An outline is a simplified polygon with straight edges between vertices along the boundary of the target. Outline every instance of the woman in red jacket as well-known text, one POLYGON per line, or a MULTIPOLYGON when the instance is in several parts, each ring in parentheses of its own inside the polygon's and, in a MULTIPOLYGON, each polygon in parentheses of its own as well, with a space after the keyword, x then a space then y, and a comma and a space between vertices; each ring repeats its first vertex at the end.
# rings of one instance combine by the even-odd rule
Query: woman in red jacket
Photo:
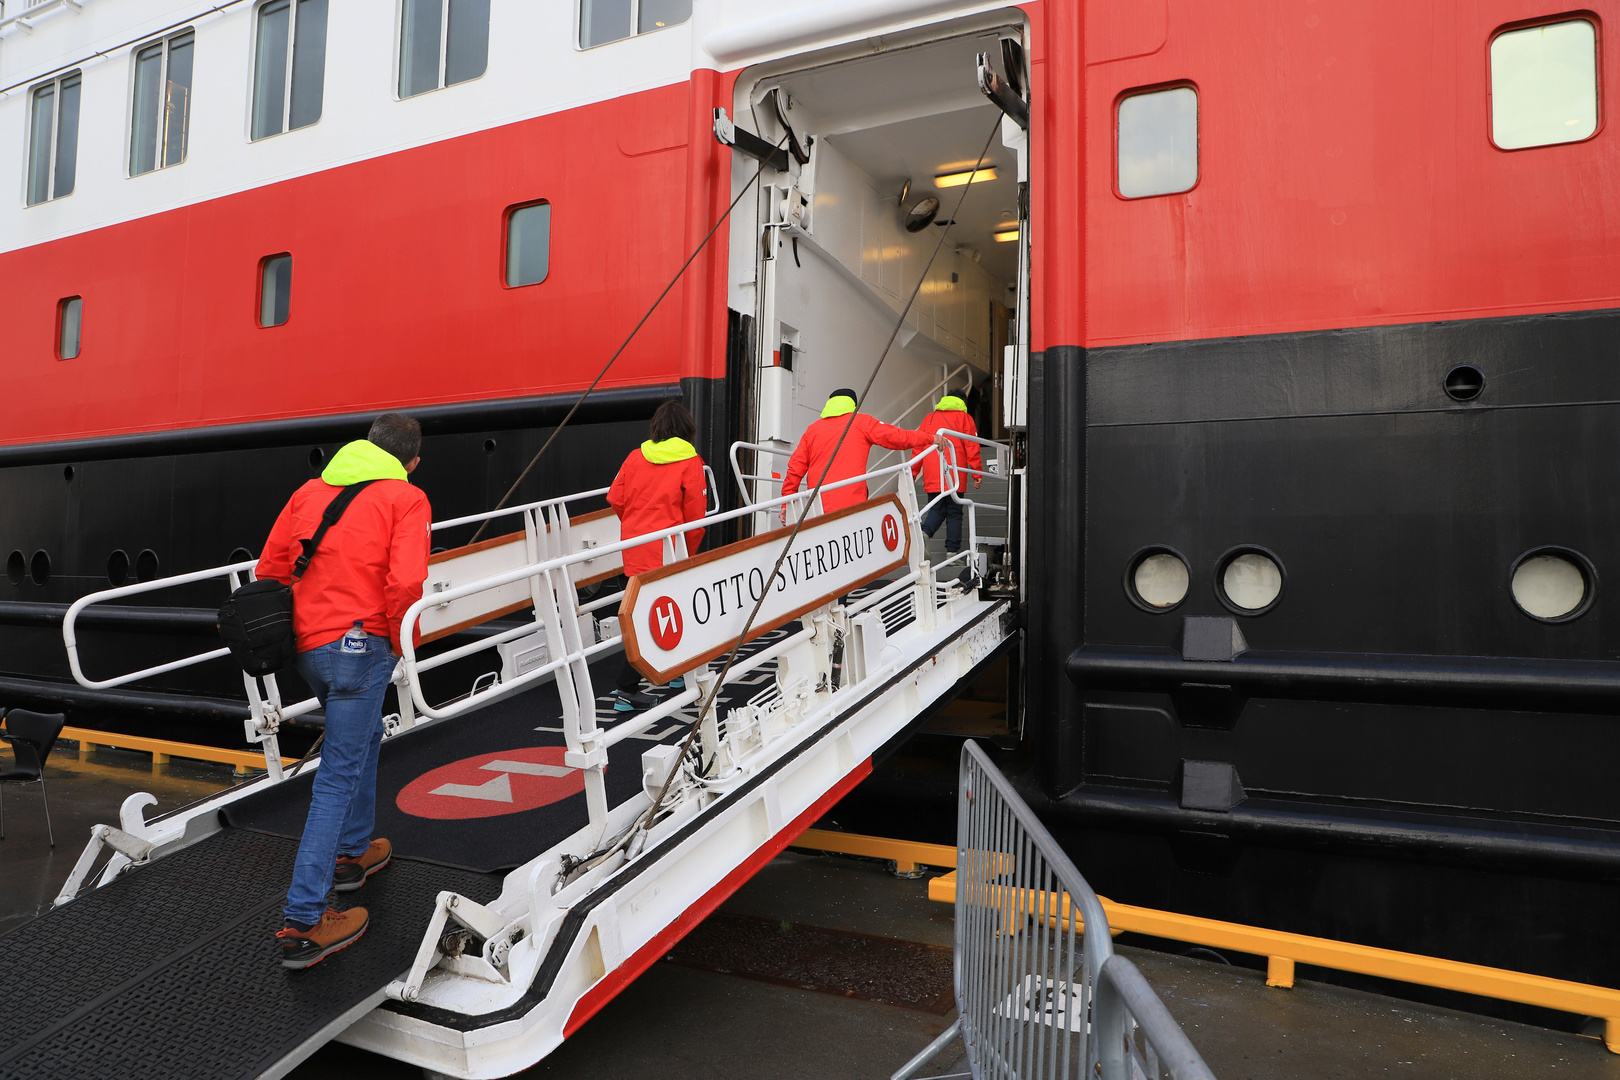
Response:
MULTIPOLYGON (((620 519, 621 539, 627 539, 702 519, 706 509, 705 466, 692 444, 697 429, 690 412, 677 400, 663 402, 651 420, 648 440, 627 456, 606 497, 620 519)), ((659 698, 639 691, 641 676, 625 659, 614 692, 616 712, 637 712, 655 706, 659 698)), ((664 539, 624 550, 624 574, 629 577, 663 566, 664 539)), ((687 555, 696 554, 705 530, 700 527, 683 533, 687 555)), ((669 684, 674 689, 684 689, 684 681, 678 677, 669 684)))

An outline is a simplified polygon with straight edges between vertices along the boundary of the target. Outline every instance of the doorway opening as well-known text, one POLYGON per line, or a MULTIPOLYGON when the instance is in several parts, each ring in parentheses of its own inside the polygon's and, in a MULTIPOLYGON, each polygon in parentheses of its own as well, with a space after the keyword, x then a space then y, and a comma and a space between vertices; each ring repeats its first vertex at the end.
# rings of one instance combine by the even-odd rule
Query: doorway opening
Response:
MULTIPOLYGON (((1017 372, 1027 351, 1028 133, 980 89, 980 60, 1020 97, 1028 97, 1023 24, 1017 12, 1003 12, 884 38, 884 50, 792 58, 760 67, 739 79, 732 117, 736 125, 788 150, 762 171, 755 214, 737 214, 731 240, 730 307, 753 317, 750 440, 761 447, 752 466, 756 498, 771 497, 787 456, 835 389, 864 387, 913 291, 918 290, 862 410, 887 423, 915 429, 945 393, 962 398, 985 438, 1005 438, 1022 423, 1017 372)), ((734 185, 748 181, 757 162, 734 154, 734 185)), ((892 464, 899 454, 873 452, 871 468, 892 464)))

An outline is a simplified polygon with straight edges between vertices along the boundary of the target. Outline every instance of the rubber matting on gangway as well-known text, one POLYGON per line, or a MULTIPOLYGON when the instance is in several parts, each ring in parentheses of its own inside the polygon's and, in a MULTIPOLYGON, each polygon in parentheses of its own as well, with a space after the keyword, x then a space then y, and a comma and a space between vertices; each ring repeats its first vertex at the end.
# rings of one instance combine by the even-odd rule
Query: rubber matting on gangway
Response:
MULTIPOLYGON (((563 769, 564 744, 559 696, 553 683, 386 741, 379 754, 375 835, 388 837, 397 853, 479 872, 511 870, 559 843, 588 823, 581 773, 563 769)), ((234 802, 222 811, 232 826, 296 838, 302 834, 313 776, 302 776, 234 802)), ((641 789, 641 754, 654 744, 678 742, 685 737, 695 706, 657 724, 611 748, 605 776, 609 805, 618 806, 641 789)), ((774 678, 775 664, 767 664, 727 687, 720 700, 725 707, 740 704, 774 678)), ((616 656, 592 666, 593 685, 610 689, 620 667, 616 656)), ((599 722, 606 728, 624 722, 624 715, 613 713, 609 696, 597 697, 599 722)), ((795 622, 749 643, 745 656, 799 629, 795 622)))
POLYGON ((450 889, 483 903, 499 895, 500 876, 456 870, 399 857, 339 905, 364 905, 372 915, 368 933, 352 946, 301 972, 281 968, 275 941, 297 841, 262 833, 229 829, 141 868, 0 936, 6 974, 0 981, 0 1079, 101 1080, 114 1077, 213 1080, 259 1077, 291 1056, 309 1052, 381 1000, 382 988, 410 967, 440 890, 450 889))

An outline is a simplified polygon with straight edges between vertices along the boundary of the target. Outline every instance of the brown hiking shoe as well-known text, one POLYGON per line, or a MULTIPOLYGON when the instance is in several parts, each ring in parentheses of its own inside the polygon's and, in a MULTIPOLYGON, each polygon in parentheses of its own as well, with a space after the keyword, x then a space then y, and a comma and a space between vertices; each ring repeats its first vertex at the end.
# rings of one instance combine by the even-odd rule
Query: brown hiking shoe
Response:
POLYGON ((371 841, 367 851, 357 857, 339 856, 334 873, 334 891, 347 892, 357 890, 363 886, 367 878, 385 867, 391 859, 391 843, 386 839, 381 838, 371 841))
POLYGON ((346 947, 363 935, 369 924, 368 912, 362 907, 355 907, 342 912, 328 909, 317 924, 305 932, 287 924, 276 935, 281 953, 281 962, 284 967, 300 969, 309 967, 333 953, 346 947))

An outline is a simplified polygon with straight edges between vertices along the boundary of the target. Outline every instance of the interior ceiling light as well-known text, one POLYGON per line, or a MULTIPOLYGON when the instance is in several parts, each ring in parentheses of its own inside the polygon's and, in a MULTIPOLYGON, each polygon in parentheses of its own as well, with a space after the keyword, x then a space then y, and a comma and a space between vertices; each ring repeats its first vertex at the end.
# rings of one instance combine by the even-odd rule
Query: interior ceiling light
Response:
POLYGON ((993 166, 988 166, 979 169, 945 174, 936 176, 935 181, 935 187, 941 189, 965 185, 974 182, 983 182, 996 179, 998 170, 993 166))
POLYGON ((995 242, 1017 242, 1020 237, 1020 229, 1016 223, 999 226, 992 233, 995 242))

